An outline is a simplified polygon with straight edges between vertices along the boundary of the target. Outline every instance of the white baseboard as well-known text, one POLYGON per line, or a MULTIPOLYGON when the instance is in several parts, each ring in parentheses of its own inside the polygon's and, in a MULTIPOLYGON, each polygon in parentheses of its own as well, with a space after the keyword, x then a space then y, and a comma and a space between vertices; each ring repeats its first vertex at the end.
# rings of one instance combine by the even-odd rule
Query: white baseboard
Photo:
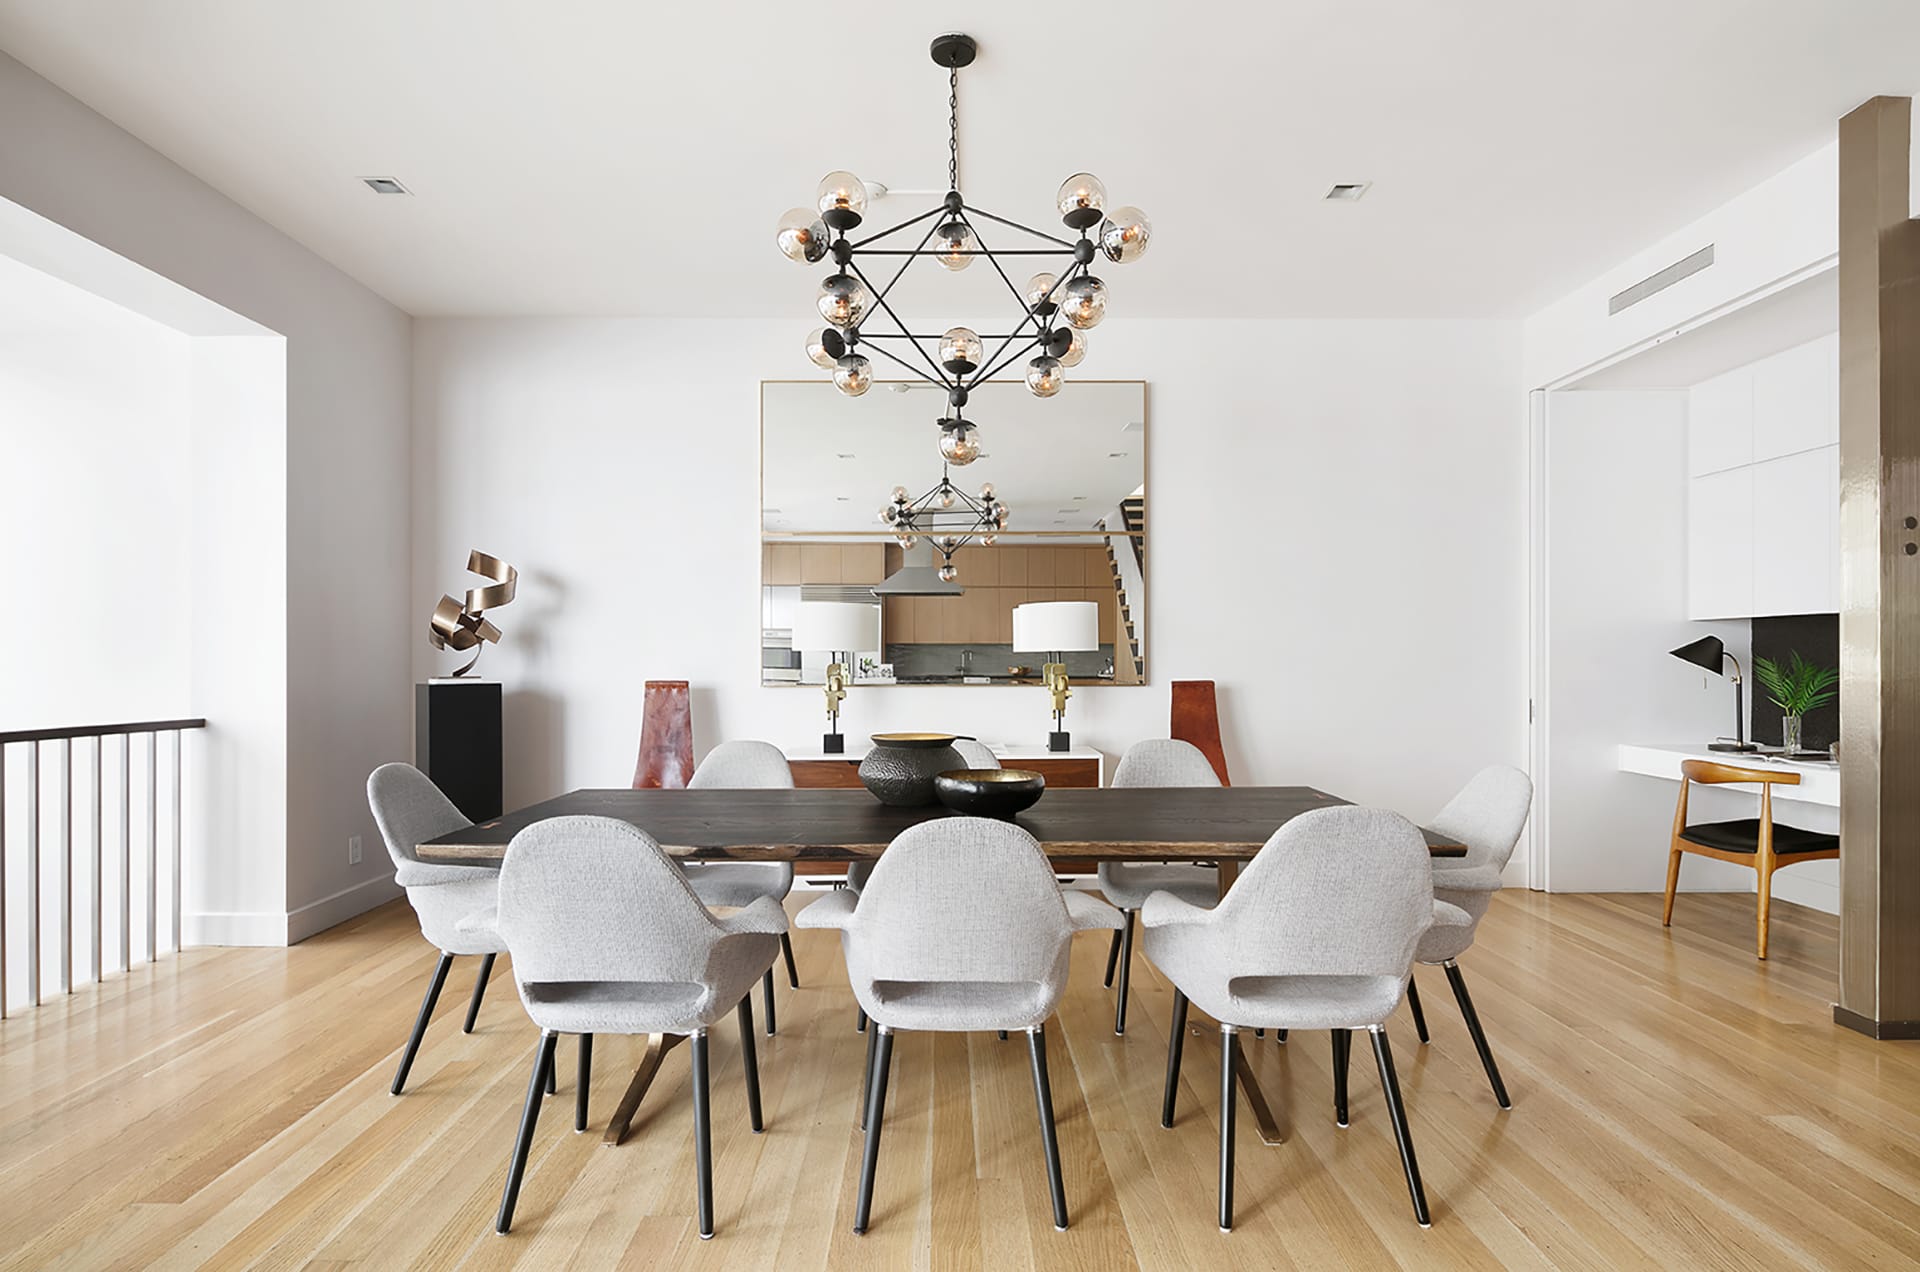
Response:
POLYGON ((183 915, 187 946, 290 946, 404 894, 390 874, 342 890, 286 913, 260 912, 199 912, 183 915))
POLYGON ((342 890, 291 911, 287 917, 287 944, 297 943, 380 905, 402 896, 404 892, 390 874, 342 890))

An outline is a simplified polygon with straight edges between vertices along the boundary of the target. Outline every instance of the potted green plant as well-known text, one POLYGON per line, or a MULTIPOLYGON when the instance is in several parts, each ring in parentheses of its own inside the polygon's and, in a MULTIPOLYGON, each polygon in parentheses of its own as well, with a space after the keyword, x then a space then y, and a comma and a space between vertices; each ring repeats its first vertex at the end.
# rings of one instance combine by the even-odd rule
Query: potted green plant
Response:
POLYGON ((1806 714, 1833 701, 1837 693, 1838 669, 1819 666, 1806 660, 1796 651, 1792 651, 1785 668, 1767 658, 1754 658, 1754 675, 1771 701, 1783 711, 1783 745, 1788 754, 1803 750, 1803 719, 1806 714))

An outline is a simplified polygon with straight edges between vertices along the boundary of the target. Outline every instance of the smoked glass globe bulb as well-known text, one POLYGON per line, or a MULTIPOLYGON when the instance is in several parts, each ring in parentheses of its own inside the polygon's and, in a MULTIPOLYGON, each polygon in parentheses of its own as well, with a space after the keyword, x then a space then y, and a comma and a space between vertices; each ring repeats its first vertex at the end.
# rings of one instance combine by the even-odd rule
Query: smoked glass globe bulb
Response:
POLYGON ((987 482, 982 485, 979 492, 980 499, 984 501, 990 501, 995 497, 996 489, 992 482, 987 482))
POLYGON ((830 240, 827 228, 816 214, 804 208, 793 208, 781 217, 777 230, 777 242, 782 253, 792 260, 803 263, 816 263, 828 253, 830 240))
POLYGON ((972 329, 965 327, 954 327, 945 332, 939 344, 939 359, 948 371, 963 375, 980 365, 983 353, 982 341, 972 329))
POLYGON ((957 466, 965 466, 972 463, 979 457, 980 447, 975 426, 963 423, 957 427, 944 430, 940 442, 940 452, 945 459, 957 466))
POLYGON ((966 269, 973 263, 974 235, 970 226, 960 221, 949 221, 938 228, 930 244, 931 248, 939 254, 934 259, 945 269, 956 272, 966 269))
POLYGON ((1099 218, 1085 219, 1087 213, 1098 213, 1106 206, 1107 194, 1104 184, 1092 174, 1081 172, 1069 177, 1059 189, 1056 200, 1058 213, 1072 226, 1077 219, 1082 226, 1096 223, 1099 218))
POLYGON ((1027 282, 1022 296, 1030 310, 1045 304, 1056 303, 1058 299, 1055 289, 1058 281, 1056 275, 1050 272, 1040 272, 1033 275, 1027 282))
POLYGON ((859 279, 847 274, 833 274, 823 281, 818 295, 817 304, 821 316, 834 327, 843 328, 857 325, 865 315, 871 303, 870 293, 859 279))
POLYGON ((1139 208, 1128 206, 1112 212, 1101 225, 1098 236, 1100 248, 1108 259, 1116 263, 1126 263, 1138 259, 1148 248, 1152 231, 1150 223, 1139 208))
POLYGON ((817 329, 808 336, 806 343, 807 356, 812 363, 821 369, 832 370, 837 360, 836 356, 830 352, 824 338, 826 334, 824 330, 817 329))
POLYGON ((1044 398, 1056 395, 1065 382, 1059 359, 1043 356, 1031 360, 1026 378, 1029 389, 1036 396, 1044 398))
POLYGON ((1103 281, 1091 274, 1070 281, 1063 290, 1061 310, 1070 327, 1083 330, 1096 326, 1103 320, 1107 301, 1107 288, 1103 281))
POLYGON ((1085 356, 1087 345, 1086 336, 1080 331, 1076 329, 1070 331, 1070 339, 1067 349, 1058 356, 1058 361, 1062 367, 1070 368, 1078 365, 1085 356))
POLYGON ((817 209, 822 213, 837 209, 864 215, 867 207, 869 195, 866 186, 854 174, 844 171, 834 171, 821 180, 817 193, 817 209))
POLYGON ((957 568, 950 563, 942 565, 938 572, 938 576, 942 582, 954 582, 957 578, 957 568))
POLYGON ((836 387, 847 396, 858 396, 868 391, 872 380, 870 362, 861 354, 848 354, 837 361, 833 377, 836 387))
POLYGON ((890 496, 893 502, 897 504, 906 504, 909 500, 910 496, 907 488, 902 485, 896 485, 892 490, 890 496))

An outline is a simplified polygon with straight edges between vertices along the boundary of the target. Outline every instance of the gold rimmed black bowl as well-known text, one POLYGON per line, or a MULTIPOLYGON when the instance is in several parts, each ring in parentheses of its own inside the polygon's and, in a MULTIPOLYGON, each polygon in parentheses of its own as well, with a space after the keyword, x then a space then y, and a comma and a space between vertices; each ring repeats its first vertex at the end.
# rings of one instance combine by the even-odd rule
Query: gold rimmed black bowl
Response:
POLYGON ((1008 819, 1035 804, 1045 791, 1045 778, 1040 773, 1015 769, 964 769, 941 772, 934 779, 935 791, 940 803, 955 811, 970 815, 1008 819))

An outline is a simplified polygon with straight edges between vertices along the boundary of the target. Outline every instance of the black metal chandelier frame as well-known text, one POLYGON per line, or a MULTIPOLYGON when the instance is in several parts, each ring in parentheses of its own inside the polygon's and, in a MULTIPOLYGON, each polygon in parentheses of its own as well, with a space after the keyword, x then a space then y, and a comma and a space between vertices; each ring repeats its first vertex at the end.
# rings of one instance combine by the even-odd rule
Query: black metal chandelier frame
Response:
POLYGON ((895 330, 874 332, 857 324, 823 330, 820 344, 835 361, 862 349, 873 351, 920 379, 946 389, 952 416, 939 422, 949 431, 968 424, 961 416, 971 390, 991 380, 1036 349, 1057 360, 1073 346, 1073 329, 1056 324, 1060 297, 1075 278, 1089 277, 1098 246, 1087 233, 1103 222, 1100 207, 1077 207, 1063 215, 1063 223, 1081 234, 1076 242, 994 214, 967 202, 959 189, 957 97, 958 70, 972 62, 978 49, 970 36, 956 33, 936 37, 930 49, 933 60, 950 71, 949 191, 938 205, 858 241, 848 236, 864 220, 858 210, 842 207, 826 208, 819 218, 834 235, 826 249, 842 272, 851 274, 870 293, 874 315, 885 315, 895 330), (945 335, 914 332, 887 300, 908 269, 922 257, 984 257, 1018 303, 1023 317, 1007 332, 978 335, 984 356, 977 362, 964 357, 940 358, 945 335), (1052 286, 1036 301, 1019 288, 1000 261, 1012 257, 1056 258, 1064 263, 1052 286), (1017 231, 1049 246, 991 248, 980 233, 982 221, 1017 231), (966 227, 973 246, 964 249, 928 247, 937 233, 955 225, 966 227), (878 286, 860 262, 902 257, 886 284, 878 286), (913 248, 874 246, 907 229, 932 221, 913 248), (902 343, 918 357, 918 363, 889 349, 902 343), (984 354, 985 345, 998 341, 992 354, 984 354))

